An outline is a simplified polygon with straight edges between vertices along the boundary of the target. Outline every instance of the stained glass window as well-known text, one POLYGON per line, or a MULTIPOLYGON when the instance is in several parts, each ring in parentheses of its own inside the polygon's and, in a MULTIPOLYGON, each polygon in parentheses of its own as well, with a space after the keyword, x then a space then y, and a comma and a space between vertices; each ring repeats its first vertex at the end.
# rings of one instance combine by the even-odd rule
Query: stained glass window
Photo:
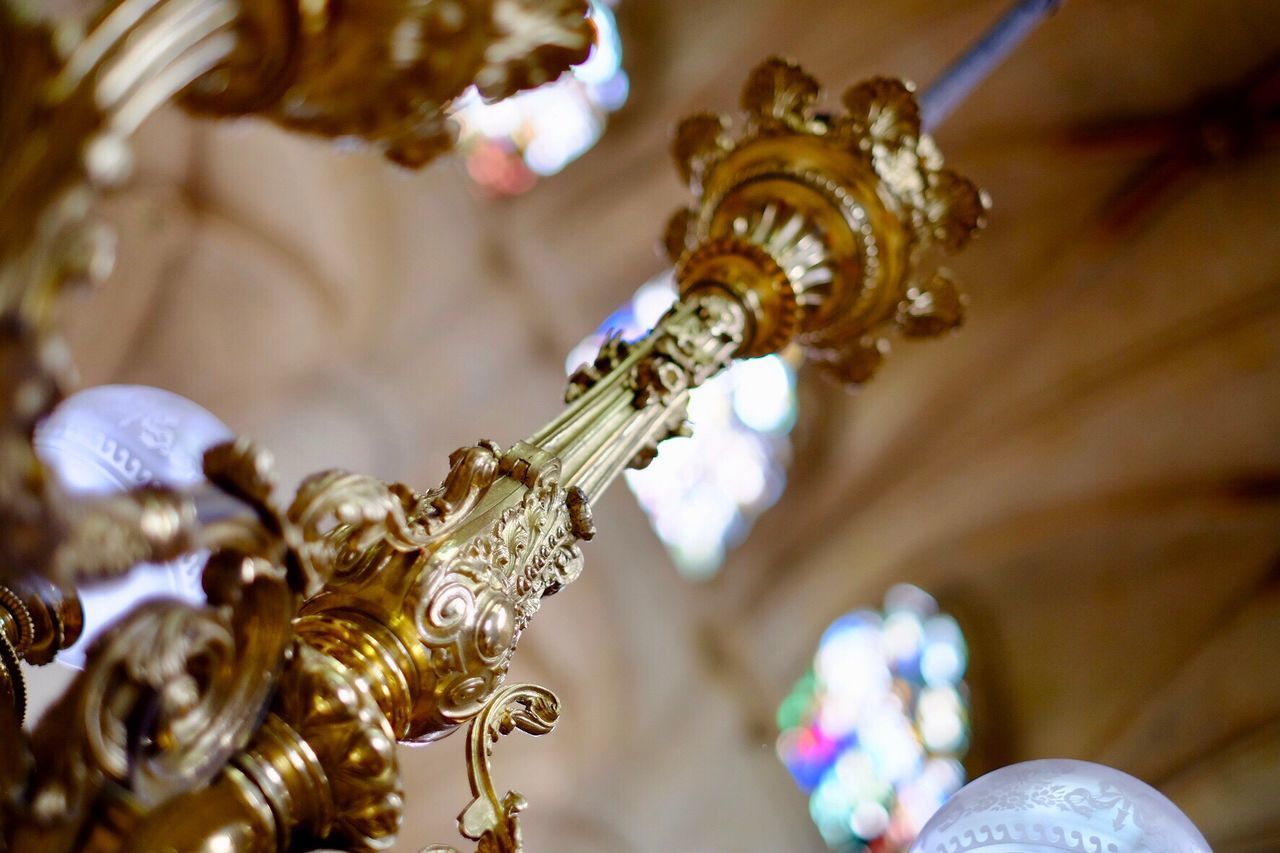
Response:
MULTIPOLYGON (((787 357, 777 355, 738 362, 694 391, 690 397, 688 418, 693 436, 672 438, 660 444, 657 458, 645 469, 626 471, 625 478, 680 572, 693 579, 705 579, 717 572, 728 550, 743 539, 759 515, 776 501, 784 489, 791 448, 788 437, 796 417, 795 372, 787 357)), ((572 351, 566 362, 567 373, 593 358, 609 331, 619 331, 627 341, 640 338, 674 302, 675 288, 669 271, 644 284, 633 297, 572 351)))
POLYGON ((612 9, 617 0, 591 0, 590 15, 597 32, 597 40, 588 59, 552 82, 494 103, 486 103, 473 88, 462 96, 452 112, 460 127, 459 141, 469 175, 481 187, 494 195, 515 195, 531 189, 540 177, 555 174, 592 147, 602 135, 609 114, 623 106, 629 93, 629 80, 622 68, 622 49, 612 9))
POLYGON ((961 761, 969 744, 968 697, 964 677, 968 647, 955 619, 939 612, 933 596, 912 585, 897 585, 888 592, 882 611, 862 610, 841 616, 823 633, 811 670, 798 681, 778 709, 778 754, 798 785, 810 795, 810 813, 828 846, 841 851, 906 851, 926 822, 966 780, 961 761))

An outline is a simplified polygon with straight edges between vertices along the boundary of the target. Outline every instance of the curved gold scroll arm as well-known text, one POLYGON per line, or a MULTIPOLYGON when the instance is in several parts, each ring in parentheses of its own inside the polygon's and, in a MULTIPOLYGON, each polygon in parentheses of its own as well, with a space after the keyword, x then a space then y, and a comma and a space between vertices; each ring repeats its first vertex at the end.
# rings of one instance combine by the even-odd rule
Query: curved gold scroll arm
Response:
MULTIPOLYGON (((525 799, 519 792, 509 791, 500 798, 493 783, 490 762, 493 748, 501 737, 517 729, 535 736, 547 734, 554 728, 560 713, 559 699, 550 690, 534 684, 511 684, 498 690, 484 709, 472 722, 469 730, 467 762, 473 799, 460 814, 458 820, 460 831, 466 837, 477 842, 477 853, 521 853, 524 849, 518 814, 528 806, 525 799)), ((457 853, 456 848, 443 845, 434 845, 423 849, 420 853, 457 853)))

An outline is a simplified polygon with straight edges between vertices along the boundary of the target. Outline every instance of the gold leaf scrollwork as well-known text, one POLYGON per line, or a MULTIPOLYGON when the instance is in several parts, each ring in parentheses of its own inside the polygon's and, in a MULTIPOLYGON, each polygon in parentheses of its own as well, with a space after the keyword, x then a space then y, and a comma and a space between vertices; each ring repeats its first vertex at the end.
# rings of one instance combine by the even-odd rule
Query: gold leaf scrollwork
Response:
POLYGON ((439 537, 446 534, 468 515, 498 476, 501 450, 497 443, 483 439, 478 445, 457 449, 450 457, 450 470, 441 486, 422 495, 421 508, 418 516, 430 536, 439 537))
POLYGON ((474 83, 485 98, 498 99, 546 83, 587 58, 593 38, 586 0, 492 0, 472 3, 459 0, 379 0, 359 8, 330 3, 283 4, 272 1, 244 3, 236 21, 236 49, 219 68, 198 80, 183 96, 187 108, 214 115, 261 114, 287 128, 328 137, 363 140, 400 165, 417 169, 451 148, 457 129, 447 115, 448 105, 474 83))
POLYGON ((397 550, 409 551, 426 545, 427 536, 408 520, 418 501, 412 491, 400 484, 388 485, 373 477, 334 470, 312 475, 303 481, 287 513, 288 521, 301 535, 296 547, 305 578, 304 593, 310 596, 318 593, 329 580, 359 558, 364 551, 377 543, 383 543, 397 550))
POLYGON ((504 736, 518 729, 532 735, 544 735, 554 728, 560 713, 559 700, 550 690, 533 684, 515 684, 500 689, 472 723, 468 737, 467 763, 473 799, 459 816, 459 827, 465 837, 478 842, 477 853, 519 853, 524 849, 518 815, 528 806, 525 797, 511 790, 500 798, 493 783, 490 761, 494 745, 504 736))
POLYGON ((34 817, 43 824, 69 820, 83 814, 103 779, 131 788, 142 803, 153 804, 211 779, 234 753, 247 742, 256 727, 255 710, 269 693, 276 666, 270 659, 283 656, 277 640, 281 631, 268 631, 265 623, 252 633, 247 625, 235 626, 227 610, 193 607, 173 602, 158 602, 142 606, 92 647, 83 677, 43 720, 32 738, 38 776, 32 797, 34 817))
POLYGON ((209 604, 200 608, 172 601, 140 605, 90 647, 84 672, 41 722, 32 739, 37 768, 32 783, 32 815, 39 824, 66 824, 79 820, 105 781, 126 787, 141 806, 151 807, 211 780, 251 738, 286 657, 297 599, 284 568, 298 561, 289 555, 289 544, 303 538, 276 513, 270 500, 271 469, 269 455, 242 441, 216 446, 206 455, 205 470, 210 479, 251 506, 258 516, 228 519, 201 540, 214 550, 205 566, 203 580, 209 604))
POLYGON ((553 460, 541 466, 519 501, 501 511, 491 524, 456 547, 443 548, 432 556, 413 607, 415 625, 431 666, 434 725, 454 725, 475 716, 493 694, 507 670, 518 638, 539 608, 541 600, 577 578, 582 569, 582 553, 575 543, 586 522, 581 508, 571 509, 568 493, 558 484, 559 467, 553 460))

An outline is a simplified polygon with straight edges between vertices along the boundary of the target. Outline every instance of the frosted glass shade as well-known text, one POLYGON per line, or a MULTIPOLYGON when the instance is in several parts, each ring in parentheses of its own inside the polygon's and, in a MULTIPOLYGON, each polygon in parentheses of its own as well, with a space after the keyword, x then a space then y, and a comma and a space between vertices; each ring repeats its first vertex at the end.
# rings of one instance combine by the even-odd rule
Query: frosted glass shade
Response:
POLYGON ((1147 784, 1118 770, 1089 762, 1062 759, 1030 761, 1005 767, 983 776, 964 787, 930 819, 910 849, 910 853, 1042 853, 1076 851, 1083 853, 1210 853, 1210 847, 1191 821, 1168 799, 1147 784))
MULTIPOLYGON (((112 385, 86 389, 69 396, 39 425, 34 438, 35 450, 44 464, 55 473, 68 492, 77 495, 101 495, 154 482, 186 488, 203 482, 202 459, 205 449, 233 437, 228 427, 201 406, 172 392, 146 386, 112 385)), ((165 564, 139 564, 122 578, 80 589, 85 626, 80 641, 57 656, 59 661, 82 667, 86 650, 100 633, 139 601, 165 597, 203 603, 200 573, 205 554, 195 553, 165 564)))

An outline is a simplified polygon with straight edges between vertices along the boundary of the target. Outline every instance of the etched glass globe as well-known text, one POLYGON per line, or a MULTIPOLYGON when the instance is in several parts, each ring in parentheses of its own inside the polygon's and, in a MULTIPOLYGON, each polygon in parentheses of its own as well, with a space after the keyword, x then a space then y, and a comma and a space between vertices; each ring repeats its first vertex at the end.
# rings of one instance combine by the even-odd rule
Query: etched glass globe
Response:
POLYGON ((910 853, 1043 853, 1070 851, 1085 853, 1210 853, 1210 847, 1191 821, 1167 798, 1147 784, 1118 770, 1089 762, 1062 759, 1029 761, 993 771, 964 787, 933 816, 910 849, 910 853))
MULTIPOLYGON (((87 389, 69 396, 39 425, 34 438, 34 447, 42 462, 55 473, 66 490, 73 495, 89 496, 121 491, 151 482, 187 488, 203 482, 202 460, 205 449, 234 437, 228 427, 201 406, 179 395, 158 388, 132 385, 106 385, 87 389)), ((59 661, 82 667, 86 651, 96 636, 139 601, 161 597, 174 598, 203 604, 200 573, 206 554, 196 552, 164 564, 140 564, 120 578, 79 589, 84 612, 84 628, 80 641, 57 656, 59 661)), ((197 511, 208 521, 212 508, 207 500, 197 511)))

